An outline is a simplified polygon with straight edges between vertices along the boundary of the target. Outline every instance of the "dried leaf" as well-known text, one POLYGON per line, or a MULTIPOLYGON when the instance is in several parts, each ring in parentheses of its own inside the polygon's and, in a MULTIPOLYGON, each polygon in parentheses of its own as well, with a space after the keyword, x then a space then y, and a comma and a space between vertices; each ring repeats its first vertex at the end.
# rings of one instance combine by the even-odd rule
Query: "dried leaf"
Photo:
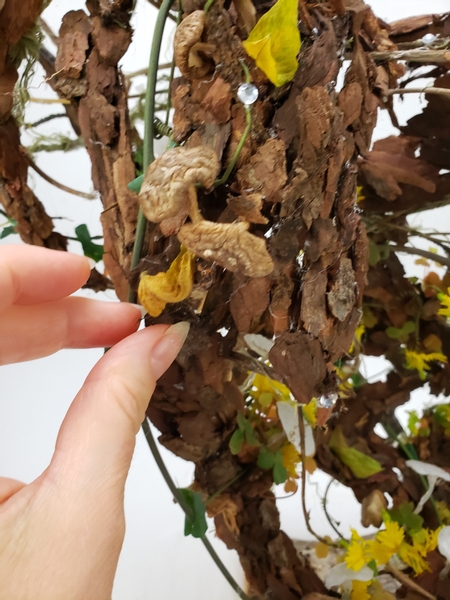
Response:
POLYGON ((173 303, 180 302, 188 297, 192 290, 193 284, 195 255, 182 247, 180 253, 170 266, 168 271, 159 273, 153 276, 143 274, 140 280, 138 290, 138 297, 140 302, 147 311, 150 316, 155 317, 159 316, 163 311, 167 303, 173 303))
POLYGON ((174 40, 174 60, 176 65, 184 77, 203 78, 211 69, 212 64, 208 61, 203 61, 196 50, 196 46, 199 46, 205 25, 205 12, 202 10, 197 10, 185 17, 176 30, 174 40))
POLYGON ((200 183, 206 188, 210 187, 214 182, 220 167, 216 153, 211 148, 204 146, 190 148, 180 147, 168 149, 147 168, 141 188, 139 198, 142 211, 149 221, 159 223, 166 219, 181 217, 186 218, 189 211, 190 191, 196 183, 200 183))
POLYGON ((243 45, 247 53, 256 61, 256 65, 264 72, 270 81, 279 87, 292 80, 298 68, 297 56, 301 45, 298 27, 298 2, 294 0, 277 0, 276 4, 260 18, 258 22, 243 45))
POLYGON ((202 221, 198 223, 189 223, 182 226, 178 235, 179 240, 193 252, 205 259, 213 261, 233 272, 237 272, 249 277, 263 277, 271 273, 274 268, 273 262, 267 250, 265 240, 252 234, 247 231, 249 224, 244 222, 228 223, 216 223, 208 221, 202 221))

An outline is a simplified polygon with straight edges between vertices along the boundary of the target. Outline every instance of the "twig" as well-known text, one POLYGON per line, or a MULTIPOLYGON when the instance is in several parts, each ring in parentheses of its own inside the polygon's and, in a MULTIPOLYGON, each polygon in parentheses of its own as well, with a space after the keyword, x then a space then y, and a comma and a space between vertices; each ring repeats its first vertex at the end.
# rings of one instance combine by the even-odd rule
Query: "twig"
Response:
POLYGON ((303 512, 307 529, 317 540, 329 546, 337 547, 337 544, 333 543, 317 534, 311 527, 309 512, 306 506, 306 479, 305 456, 305 429, 302 409, 299 405, 298 411, 298 415, 300 438, 301 460, 301 472, 302 477, 301 486, 301 495, 303 512))
MULTIPOLYGON (((135 77, 143 75, 147 75, 148 71, 148 67, 146 67, 127 74, 125 74, 125 79, 129 80, 135 77)), ((172 63, 164 63, 158 65, 158 70, 162 70, 166 69, 171 68, 172 63)))
POLYGON ((397 580, 410 589, 431 600, 436 600, 436 597, 431 594, 411 579, 405 574, 388 564, 384 568, 385 570, 394 576, 397 580))
MULTIPOLYGON (((444 242, 444 241, 434 237, 419 230, 408 227, 392 223, 383 218, 376 215, 374 215, 366 219, 369 231, 373 226, 379 230, 383 230, 384 228, 400 230, 405 232, 412 237, 420 237, 434 243, 442 248, 446 253, 450 254, 450 248, 444 242), (371 221, 375 221, 372 226, 371 221)), ((439 235, 450 235, 448 234, 444 234, 436 233, 439 235)))
POLYGON ((322 500, 322 504, 325 515, 330 525, 340 539, 344 540, 345 539, 339 531, 330 516, 327 510, 327 499, 328 493, 332 484, 333 484, 335 480, 331 478, 326 488, 324 496, 322 500))
MULTIPOLYGON (((190 506, 185 502, 184 498, 175 485, 167 469, 161 456, 147 419, 142 422, 142 428, 151 451, 157 465, 163 477, 175 499, 189 519, 193 520, 194 516, 190 506)), ((206 536, 202 536, 201 539, 216 565, 234 590, 242 600, 251 600, 240 587, 226 568, 214 550, 206 536)))
POLYGON ((399 95, 408 94, 422 94, 420 93, 441 95, 450 97, 450 89, 428 86, 423 88, 402 88, 390 89, 385 92, 384 95, 388 96, 396 94, 401 94, 399 95))
POLYGON ((70 194, 78 196, 84 198, 88 200, 93 200, 97 199, 97 195, 94 193, 87 193, 76 190, 67 186, 56 181, 39 168, 30 156, 27 157, 30 166, 45 180, 54 186, 70 194))
POLYGON ((55 114, 52 114, 32 123, 26 123, 25 126, 26 129, 33 128, 45 123, 46 123, 52 120, 60 118, 66 118, 69 116, 65 113, 59 113, 55 114))
POLYGON ((399 245, 385 245, 380 247, 384 248, 390 251, 403 253, 421 256, 439 263, 450 268, 450 258, 444 257, 429 251, 423 250, 422 249, 399 245))
POLYGON ((41 17, 38 18, 38 23, 39 27, 43 30, 54 44, 58 47, 60 42, 59 36, 57 36, 45 20, 41 17))
POLYGON ((416 50, 397 51, 387 52, 389 51, 373 52, 369 55, 376 61, 404 61, 420 63, 446 64, 450 62, 450 50, 432 50, 414 49, 416 50))
POLYGON ((30 97, 29 100, 31 102, 45 104, 62 104, 67 105, 71 104, 70 100, 62 98, 53 99, 51 98, 44 98, 30 97))

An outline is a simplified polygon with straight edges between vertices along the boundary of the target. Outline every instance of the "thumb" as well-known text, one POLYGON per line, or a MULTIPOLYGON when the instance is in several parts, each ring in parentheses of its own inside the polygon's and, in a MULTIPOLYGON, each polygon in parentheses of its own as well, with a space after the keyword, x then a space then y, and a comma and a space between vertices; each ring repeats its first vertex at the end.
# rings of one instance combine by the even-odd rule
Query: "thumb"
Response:
POLYGON ((95 366, 70 407, 59 433, 54 456, 47 472, 53 480, 72 490, 79 489, 85 495, 87 491, 94 499, 98 490, 108 488, 122 495, 135 444, 135 439, 157 380, 173 362, 184 342, 189 330, 189 323, 181 322, 168 328, 164 325, 152 326, 131 335, 110 349, 95 366))

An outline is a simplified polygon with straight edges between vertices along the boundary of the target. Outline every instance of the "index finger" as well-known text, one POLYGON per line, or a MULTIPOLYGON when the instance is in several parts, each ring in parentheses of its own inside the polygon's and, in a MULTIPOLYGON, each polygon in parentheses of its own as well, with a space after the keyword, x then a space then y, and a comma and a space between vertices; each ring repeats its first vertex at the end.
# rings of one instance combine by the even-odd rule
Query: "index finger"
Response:
POLYGON ((89 276, 91 267, 87 258, 66 252, 53 250, 25 245, 10 245, 0 246, 0 311, 12 305, 29 305, 60 300, 77 290, 86 282, 89 276))

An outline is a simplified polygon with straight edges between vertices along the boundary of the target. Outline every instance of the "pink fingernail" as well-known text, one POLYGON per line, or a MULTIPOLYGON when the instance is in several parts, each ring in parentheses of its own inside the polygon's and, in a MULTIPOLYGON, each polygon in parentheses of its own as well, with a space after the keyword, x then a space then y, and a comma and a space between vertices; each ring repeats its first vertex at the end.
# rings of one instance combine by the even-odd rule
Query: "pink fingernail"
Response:
POLYGON ((151 360, 155 375, 157 379, 162 375, 169 365, 176 357, 183 345, 189 332, 190 327, 190 323, 183 321, 171 326, 165 333, 153 348, 151 360))

